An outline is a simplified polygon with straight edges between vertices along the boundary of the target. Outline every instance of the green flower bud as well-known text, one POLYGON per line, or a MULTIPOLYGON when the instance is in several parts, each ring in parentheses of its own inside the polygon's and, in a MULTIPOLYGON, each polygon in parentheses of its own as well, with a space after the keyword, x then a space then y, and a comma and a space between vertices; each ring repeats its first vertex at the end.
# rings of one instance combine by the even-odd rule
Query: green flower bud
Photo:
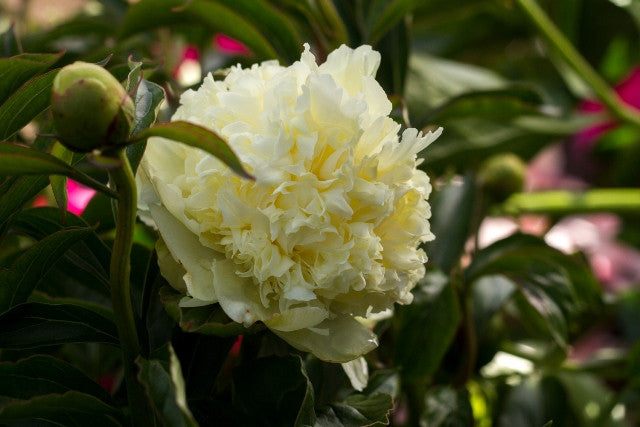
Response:
POLYGON ((510 153, 503 153, 491 157, 484 161, 480 168, 478 175, 478 181, 481 187, 492 200, 496 202, 501 202, 507 199, 511 194, 522 191, 526 172, 526 165, 521 158, 514 154, 510 153))
POLYGON ((123 143, 128 137, 134 122, 135 110, 133 102, 121 84, 106 70, 98 65, 81 62, 76 62, 60 70, 53 81, 52 96, 51 100, 54 124, 59 141, 73 151, 86 152, 123 143))

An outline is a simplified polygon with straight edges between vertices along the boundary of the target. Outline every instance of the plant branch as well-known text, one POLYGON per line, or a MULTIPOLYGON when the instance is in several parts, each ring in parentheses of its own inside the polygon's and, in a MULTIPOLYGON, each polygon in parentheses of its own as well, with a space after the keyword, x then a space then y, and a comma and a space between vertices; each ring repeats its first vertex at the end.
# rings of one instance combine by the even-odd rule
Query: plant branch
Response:
POLYGON ((118 194, 116 218, 116 232, 112 252, 110 271, 111 297, 115 320, 121 344, 127 393, 133 425, 147 425, 154 419, 149 417, 149 406, 147 397, 143 388, 136 378, 137 369, 135 363, 136 358, 140 355, 140 345, 131 301, 130 282, 130 260, 137 209, 137 194, 134 176, 124 148, 115 151, 121 166, 110 170, 110 177, 118 194))
POLYGON ((591 88, 602 103, 620 120, 640 127, 640 115, 633 109, 623 102, 617 94, 583 57, 540 7, 535 0, 515 0, 525 13, 547 40, 558 52, 561 56, 591 88))

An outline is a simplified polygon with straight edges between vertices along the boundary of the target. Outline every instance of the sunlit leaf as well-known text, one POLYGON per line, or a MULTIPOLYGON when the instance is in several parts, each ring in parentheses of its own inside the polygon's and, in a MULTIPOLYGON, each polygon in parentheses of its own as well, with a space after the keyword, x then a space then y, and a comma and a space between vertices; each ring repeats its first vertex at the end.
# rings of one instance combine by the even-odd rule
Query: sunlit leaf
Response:
POLYGON ((144 140, 150 137, 155 136, 173 140, 205 151, 221 160, 238 174, 246 178, 252 179, 251 175, 246 172, 239 160, 229 147, 224 139, 212 130, 195 124, 184 121, 175 121, 167 123, 159 124, 146 129, 137 134, 132 137, 132 141, 137 141, 144 140))
POLYGON ((35 117, 47 108, 50 102, 50 92, 53 80, 59 70, 54 70, 33 78, 27 82, 9 97, 5 102, 0 105, 0 141, 7 139, 27 124, 35 117))
POLYGON ((22 54, 7 58, 0 58, 0 105, 6 101, 12 93, 30 79, 45 71, 57 61, 62 56, 62 52, 55 54, 22 54))
POLYGON ((89 187, 102 192, 113 197, 117 196, 114 191, 79 170, 69 165, 63 161, 47 153, 22 145, 7 143, 2 143, 0 146, 0 176, 21 175, 63 175, 73 179, 89 187))

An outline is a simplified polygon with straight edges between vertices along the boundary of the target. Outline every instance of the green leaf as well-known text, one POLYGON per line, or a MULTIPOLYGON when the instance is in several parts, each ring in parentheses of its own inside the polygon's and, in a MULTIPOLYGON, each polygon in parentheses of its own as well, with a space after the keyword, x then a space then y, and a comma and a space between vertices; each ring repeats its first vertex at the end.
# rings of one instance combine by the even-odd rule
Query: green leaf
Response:
POLYGON ((505 213, 517 215, 528 213, 544 213, 558 216, 579 213, 601 212, 605 211, 623 214, 632 214, 640 212, 640 190, 633 188, 600 188, 583 191, 565 191, 561 190, 530 193, 518 193, 511 196, 500 208, 505 213))
POLYGON ((370 23, 369 38, 365 41, 369 44, 376 44, 381 38, 413 9, 422 4, 422 0, 393 0, 388 2, 385 8, 379 16, 376 16, 375 22, 370 23))
MULTIPOLYGON (((110 266, 111 251, 92 228, 89 233, 80 241, 75 244, 61 257, 54 263, 51 269, 40 283, 38 289, 54 297, 63 296, 88 298, 93 294, 96 298, 90 300, 109 304, 110 286, 108 274, 110 266), (87 290, 94 291, 88 295, 87 290)), ((90 227, 83 219, 71 213, 67 213, 65 223, 61 224, 61 219, 56 209, 52 207, 42 207, 24 210, 20 215, 16 216, 12 224, 16 233, 24 234, 39 240, 66 227, 90 227)))
POLYGON ((430 273, 414 289, 414 301, 409 305, 399 307, 392 321, 397 333, 394 360, 395 365, 401 368, 402 377, 415 379, 425 378, 433 374, 438 368, 446 352, 454 337, 460 321, 460 310, 451 284, 442 274, 430 273))
POLYGON ((261 323, 257 323, 248 328, 231 320, 218 304, 199 307, 180 307, 179 302, 185 296, 166 286, 160 289, 160 296, 167 312, 178 324, 185 332, 193 332, 223 337, 254 333, 265 328, 261 323))
POLYGON ((292 63, 299 59, 302 47, 302 43, 291 21, 268 2, 263 0, 218 0, 218 2, 250 21, 263 36, 272 43, 281 58, 288 63, 292 63))
POLYGON ((131 142, 143 140, 153 136, 161 137, 183 143, 190 146, 203 150, 221 160, 239 175, 249 179, 253 179, 253 177, 245 171, 240 161, 233 152, 222 137, 210 129, 185 121, 175 121, 167 123, 159 124, 142 131, 131 138, 131 142))
POLYGON ((15 27, 15 22, 12 22, 9 26, 4 33, 0 34, 0 57, 4 58, 13 56, 17 55, 21 53, 21 47, 18 40, 15 27))
POLYGON ((198 426, 186 404, 185 384, 182 375, 179 361, 170 345, 168 349, 168 361, 164 362, 155 359, 149 360, 140 357, 135 361, 139 368, 138 379, 142 384, 153 403, 155 411, 165 426, 198 426))
POLYGON ((0 58, 0 105, 6 101, 12 93, 30 79, 45 71, 62 57, 63 52, 53 54, 22 54, 7 58, 0 58))
POLYGON ((235 395, 238 403, 245 413, 246 423, 262 425, 290 425, 299 426, 314 425, 315 415, 313 408, 314 397, 312 385, 305 371, 303 362, 300 357, 294 356, 280 357, 270 356, 254 360, 249 364, 241 366, 234 371, 233 380, 235 395))
POLYGON ((99 385, 75 367, 67 363, 52 357, 43 355, 36 355, 16 362, 6 362, 0 363, 0 395, 16 399, 26 400, 43 394, 61 394, 73 390, 93 396, 108 404, 112 404, 114 399, 99 385))
POLYGON ((461 181, 453 180, 437 191, 431 201, 432 212, 431 229, 436 239, 426 244, 426 251, 431 261, 435 263, 443 272, 448 273, 455 267, 461 256, 468 238, 475 204, 475 184, 472 178, 468 176, 461 181))
POLYGON ((113 197, 117 197, 115 192, 89 176, 59 159, 47 153, 21 145, 9 143, 2 143, 0 146, 0 176, 17 175, 38 175, 42 174, 51 175, 63 175, 73 179, 89 187, 102 192, 113 197))
POLYGON ((120 37, 125 38, 137 33, 165 26, 188 23, 201 25, 212 32, 220 32, 236 39, 245 44, 259 60, 280 58, 268 37, 260 32, 256 25, 240 13, 219 3, 201 0, 194 0, 186 2, 182 0, 143 0, 130 7, 120 29, 120 37))
POLYGON ((502 275, 518 286, 521 298, 515 299, 520 305, 521 311, 530 324, 543 324, 552 338, 562 347, 566 346, 568 323, 579 315, 598 311, 602 306, 599 285, 591 274, 587 265, 548 246, 543 240, 531 235, 516 234, 499 241, 477 252, 472 263, 465 272, 464 279, 469 285, 484 275, 502 275))
POLYGON ((47 73, 37 76, 33 78, 23 85, 4 102, 0 106, 0 141, 6 140, 27 124, 34 118, 48 107, 50 103, 50 92, 53 80, 59 70, 54 70, 47 73))
POLYGON ((122 415, 118 409, 106 404, 95 397, 76 391, 70 391, 63 394, 53 394, 35 397, 27 401, 9 403, 0 410, 0 423, 9 423, 13 425, 35 425, 31 424, 38 421, 56 425, 72 426, 89 425, 98 427, 105 426, 121 426, 121 419, 122 415))
POLYGON ((0 348, 13 349, 33 348, 67 343, 88 342, 97 342, 118 345, 119 342, 115 325, 112 320, 104 316, 104 308, 90 309, 88 304, 81 305, 73 304, 59 304, 25 303, 15 307, 0 316, 0 348))
POLYGON ((132 96, 135 106, 135 119, 132 134, 135 135, 144 129, 152 125, 156 120, 160 103, 165 99, 165 93, 162 87, 143 78, 142 62, 130 62, 129 66, 131 69, 127 79, 127 92, 132 96))
POLYGON ((318 414, 317 426, 342 426, 347 427, 370 426, 381 426, 388 425, 389 421, 389 416, 393 408, 393 400, 390 394, 384 393, 376 393, 370 396, 362 394, 354 394, 347 397, 343 402, 331 404, 329 408, 318 414))
POLYGON ((469 426, 474 425, 474 420, 469 393, 465 388, 455 390, 449 387, 440 387, 433 390, 430 390, 425 399, 425 409, 421 417, 423 424, 430 426, 469 426))
POLYGON ((14 262, 10 268, 0 271, 0 314, 16 305, 25 302, 44 274, 72 245, 88 236, 92 231, 87 228, 71 228, 54 233, 38 242, 31 247, 14 262))
POLYGON ((8 223, 15 213, 16 213, 28 202, 32 199, 49 184, 49 180, 47 176, 42 175, 40 176, 29 176, 13 177, 6 180, 0 187, 0 231, 8 223))
MULTIPOLYGON (((50 177, 51 186, 54 196, 59 208, 60 213, 63 223, 66 216, 68 202, 67 185, 67 177, 60 175, 54 175, 50 177)), ((57 142, 53 146, 51 154, 57 158, 70 165, 74 157, 74 153, 67 149, 61 143, 57 142)))

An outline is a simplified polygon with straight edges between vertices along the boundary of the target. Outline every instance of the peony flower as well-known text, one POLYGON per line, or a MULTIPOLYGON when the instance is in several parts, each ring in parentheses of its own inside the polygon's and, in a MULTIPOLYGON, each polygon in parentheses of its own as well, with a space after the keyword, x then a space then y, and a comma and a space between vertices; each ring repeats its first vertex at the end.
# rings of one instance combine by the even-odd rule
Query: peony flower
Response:
POLYGON ((287 68, 272 60, 246 69, 234 66, 223 81, 216 81, 208 74, 199 90, 185 92, 173 120, 188 120, 213 129, 227 140, 255 181, 240 178, 219 160, 199 150, 161 139, 150 140, 139 170, 140 216, 157 227, 160 237, 157 247, 161 272, 174 288, 184 293, 183 307, 218 303, 230 318, 247 326, 259 321, 294 347, 328 361, 341 362, 352 360, 376 347, 376 336, 357 320, 412 301, 411 289, 424 276, 426 256, 420 244, 433 238, 429 225, 430 209, 427 199, 432 189, 427 175, 418 168, 417 154, 440 134, 441 130, 423 135, 415 129, 405 129, 399 137, 400 126, 390 118, 391 104, 374 77, 381 57, 367 45, 354 49, 343 46, 330 54, 324 64, 318 66, 307 44, 300 60, 287 68))

